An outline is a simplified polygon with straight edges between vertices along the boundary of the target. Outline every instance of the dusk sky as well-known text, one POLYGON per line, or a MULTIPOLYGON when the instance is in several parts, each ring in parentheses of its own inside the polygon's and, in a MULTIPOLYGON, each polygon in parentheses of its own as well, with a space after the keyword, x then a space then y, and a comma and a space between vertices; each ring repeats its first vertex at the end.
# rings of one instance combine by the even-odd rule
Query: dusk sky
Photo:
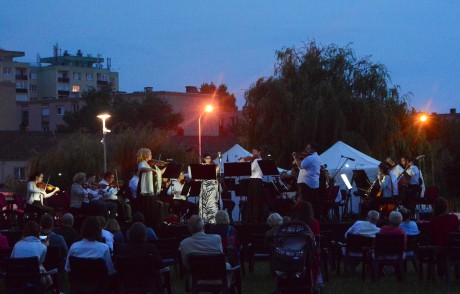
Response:
POLYGON ((59 47, 74 55, 80 48, 83 53, 112 58, 112 69, 119 72, 121 91, 142 91, 145 86, 153 86, 155 90, 184 92, 186 84, 199 87, 203 82, 225 83, 237 97, 239 106, 244 105, 244 93, 258 78, 272 76, 275 60, 275 51, 290 46, 300 47, 303 43, 313 40, 322 45, 334 44, 343 47, 350 43, 359 58, 370 54, 372 62, 385 64, 394 84, 400 85, 402 93, 414 93, 410 105, 417 109, 431 112, 446 113, 452 107, 460 111, 460 0, 428 1, 347 1, 343 0, 327 1, 158 1, 82 0, 76 1, 50 0, 46 1, 2 0, 0 14, 0 47, 7 50, 22 51, 27 55, 19 61, 35 62, 38 53, 41 57, 52 57, 52 46, 58 42, 59 47))

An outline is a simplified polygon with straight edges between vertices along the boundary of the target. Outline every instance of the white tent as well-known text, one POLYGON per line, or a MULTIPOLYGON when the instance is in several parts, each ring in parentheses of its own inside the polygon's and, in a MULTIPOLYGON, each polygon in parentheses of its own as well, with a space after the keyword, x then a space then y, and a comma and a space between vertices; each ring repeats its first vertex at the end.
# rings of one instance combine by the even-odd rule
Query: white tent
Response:
MULTIPOLYGON (((233 162, 238 162, 238 158, 249 156, 253 156, 251 155, 253 154, 246 150, 238 144, 236 144, 228 150, 222 154, 222 166, 220 166, 220 167, 223 172, 224 164, 224 163, 233 162)), ((213 162, 219 165, 219 158, 215 158, 213 162)))
MULTIPOLYGON (((327 150, 320 155, 321 163, 327 165, 327 168, 331 177, 335 175, 334 180, 336 185, 340 185, 340 189, 348 190, 340 174, 346 174, 347 178, 352 182, 353 170, 357 169, 365 171, 370 181, 373 182, 377 177, 379 161, 363 153, 340 141, 338 141, 327 150), (338 171, 342 166, 342 170, 338 171)), ((358 212, 360 198, 353 196, 353 192, 356 191, 356 185, 354 184, 351 192, 352 202, 351 211, 358 212)))

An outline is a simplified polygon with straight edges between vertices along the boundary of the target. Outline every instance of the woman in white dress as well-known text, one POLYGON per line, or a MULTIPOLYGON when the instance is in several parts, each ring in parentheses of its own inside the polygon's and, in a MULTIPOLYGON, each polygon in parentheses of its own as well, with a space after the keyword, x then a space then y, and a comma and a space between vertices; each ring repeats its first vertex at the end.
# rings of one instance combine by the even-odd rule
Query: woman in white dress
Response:
MULTIPOLYGON (((199 215, 205 223, 209 223, 216 224, 215 215, 219 209, 219 205, 220 195, 218 189, 218 184, 217 180, 204 180, 201 185, 201 189, 199 199, 199 215)), ((218 171, 218 167, 214 162, 213 164, 211 156, 209 153, 205 153, 203 157, 203 164, 214 165, 216 168, 216 175, 218 171)))

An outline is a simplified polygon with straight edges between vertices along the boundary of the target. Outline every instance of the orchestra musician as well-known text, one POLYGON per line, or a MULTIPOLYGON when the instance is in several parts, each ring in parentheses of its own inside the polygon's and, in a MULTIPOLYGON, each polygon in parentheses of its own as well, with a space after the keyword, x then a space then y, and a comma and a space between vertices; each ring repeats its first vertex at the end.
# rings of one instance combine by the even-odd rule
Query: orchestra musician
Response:
POLYGON ((247 206, 245 210, 245 218, 247 222, 254 223, 259 223, 264 222, 264 202, 262 196, 262 191, 263 187, 262 182, 263 173, 258 163, 261 159, 262 151, 260 147, 253 147, 252 152, 253 156, 249 158, 245 158, 246 161, 251 161, 251 174, 248 185, 247 206))
POLYGON ((185 196, 181 194, 185 184, 185 175, 181 172, 179 175, 178 179, 172 179, 167 191, 167 194, 173 196, 172 204, 174 208, 185 209, 187 212, 185 218, 186 220, 192 215, 197 213, 198 209, 197 205, 193 203, 189 202, 185 196))
POLYGON ((320 170, 321 164, 319 155, 317 153, 317 143, 311 143, 306 146, 305 151, 306 155, 303 160, 295 153, 293 153, 294 163, 300 168, 299 172, 298 181, 299 191, 301 196, 303 200, 311 202, 314 212, 315 218, 319 219, 321 210, 321 201, 319 193, 319 184, 320 170))
POLYGON ((392 157, 388 156, 386 159, 386 162, 389 166, 391 171, 397 179, 398 179, 400 175, 404 172, 404 168, 401 167, 392 157))
POLYGON ((113 173, 108 171, 104 174, 103 178, 99 183, 100 191, 102 195, 101 199, 106 207, 109 213, 109 217, 115 218, 118 211, 118 199, 117 194, 120 188, 114 183, 115 177, 113 173))
POLYGON ((411 158, 404 155, 401 159, 401 164, 404 169, 406 174, 410 177, 409 183, 404 187, 403 187, 401 192, 403 199, 403 205, 411 211, 415 211, 416 200, 420 195, 422 182, 421 177, 420 171, 411 158))
MULTIPOLYGON (((210 223, 215 224, 215 215, 219 209, 220 195, 218 187, 218 181, 210 179, 212 180, 202 180, 200 193, 199 198, 198 208, 200 217, 203 219, 204 223, 210 223)), ((202 164, 209 165, 214 165, 216 168, 216 176, 219 169, 217 165, 212 162, 211 154, 206 152, 203 156, 203 160, 202 164)))
POLYGON ((91 174, 87 174, 86 177, 85 188, 88 194, 88 207, 87 211, 89 215, 104 216, 107 220, 109 217, 109 210, 117 210, 116 204, 110 202, 106 202, 102 201, 103 195, 101 191, 101 187, 96 180, 96 176, 91 174))
POLYGON ((55 211, 53 207, 45 206, 43 203, 43 199, 48 198, 52 196, 60 190, 56 187, 52 192, 47 193, 46 188, 47 184, 43 183, 43 177, 44 177, 42 172, 35 172, 30 178, 27 187, 26 204, 26 208, 32 212, 37 213, 41 216, 42 214, 47 213, 54 215, 55 211))

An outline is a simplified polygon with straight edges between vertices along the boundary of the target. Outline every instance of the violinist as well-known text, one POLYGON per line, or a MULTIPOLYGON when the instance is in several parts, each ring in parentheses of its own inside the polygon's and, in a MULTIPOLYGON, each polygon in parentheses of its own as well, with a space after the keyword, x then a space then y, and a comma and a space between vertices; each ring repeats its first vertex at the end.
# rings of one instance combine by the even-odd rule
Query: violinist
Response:
POLYGON ((118 211, 118 198, 117 194, 119 190, 119 187, 117 187, 115 181, 114 183, 115 178, 115 174, 111 172, 106 172, 103 177, 103 178, 99 183, 100 189, 102 196, 101 200, 102 200, 109 213, 110 218, 115 218, 118 211))
POLYGON ((178 208, 181 210, 187 211, 185 218, 186 220, 192 215, 197 213, 197 205, 191 202, 187 201, 187 197, 181 194, 184 187, 186 181, 184 173, 180 172, 178 179, 172 179, 171 184, 167 190, 167 194, 173 196, 172 204, 174 208, 178 208))
POLYGON ((294 152, 293 157, 295 163, 299 168, 299 174, 297 182, 299 187, 299 193, 303 200, 311 202, 314 212, 315 218, 320 219, 321 201, 319 193, 319 183, 320 171, 321 165, 320 158, 317 153, 317 143, 309 143, 305 149, 305 156, 302 161, 294 152))
POLYGON ((421 186, 423 181, 422 180, 420 171, 411 158, 404 155, 401 159, 401 164, 404 169, 406 174, 410 177, 410 179, 407 186, 403 187, 401 193, 402 201, 403 205, 411 211, 415 211, 416 201, 417 198, 420 197, 420 193, 422 189, 421 186))
POLYGON ((251 164, 251 175, 249 180, 248 191, 248 196, 246 212, 246 220, 251 223, 259 223, 264 221, 264 202, 262 198, 262 180, 263 174, 261 169, 258 163, 259 160, 262 160, 262 151, 260 147, 253 147, 252 152, 253 158, 251 164))
POLYGON ((109 215, 109 209, 114 206, 110 203, 105 203, 103 200, 102 202, 103 194, 101 190, 102 186, 98 184, 97 180, 95 175, 88 174, 84 186, 88 194, 88 211, 87 211, 89 215, 95 215, 99 216, 101 215, 108 219, 109 215))
POLYGON ((57 188, 52 191, 47 193, 43 185, 47 186, 43 181, 43 172, 36 172, 31 176, 27 185, 27 192, 26 199, 27 209, 33 212, 37 212, 40 216, 45 213, 48 213, 54 215, 55 211, 54 208, 46 206, 42 203, 44 198, 48 198, 52 196, 60 190, 57 188))

